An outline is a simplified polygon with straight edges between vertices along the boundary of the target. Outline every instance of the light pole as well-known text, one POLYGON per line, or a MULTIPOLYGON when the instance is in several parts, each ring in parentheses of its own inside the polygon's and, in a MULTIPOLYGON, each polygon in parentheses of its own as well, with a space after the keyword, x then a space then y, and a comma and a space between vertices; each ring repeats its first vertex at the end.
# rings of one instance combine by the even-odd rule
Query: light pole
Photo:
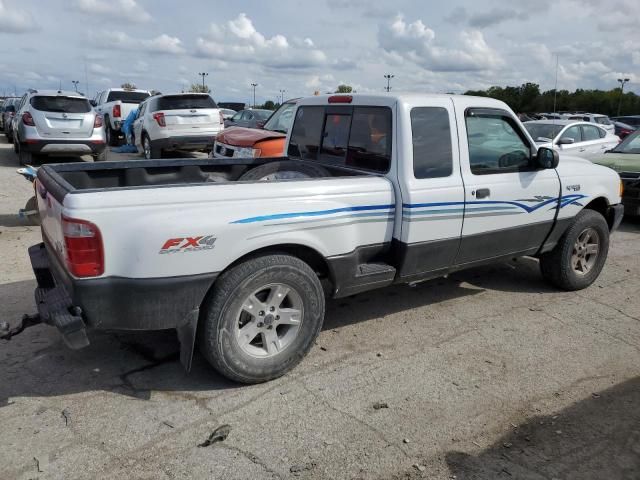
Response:
POLYGON ((201 72, 197 74, 200 76, 202 76, 202 86, 203 92, 204 94, 206 89, 205 82, 205 77, 209 75, 209 74, 205 72, 201 72))
POLYGON ((74 86, 75 91, 78 92, 78 87, 79 81, 77 80, 72 80, 72 83, 74 86))
POLYGON ((284 89, 280 89, 279 91, 281 96, 281 102, 280 102, 281 104, 284 103, 284 95, 285 91, 284 89))
POLYGON ((623 96, 624 85, 630 80, 629 78, 626 78, 622 79, 617 79, 621 86, 620 87, 619 103, 617 112, 617 116, 620 116, 621 109, 621 105, 623 96))
POLYGON ((387 81, 386 91, 389 92, 391 88, 390 85, 390 81, 393 77, 394 79, 394 75, 390 74, 386 74, 385 73, 384 78, 388 80, 387 81))
POLYGON ((253 88, 253 108, 257 107, 256 106, 256 87, 259 85, 256 83, 251 83, 251 85, 253 88))

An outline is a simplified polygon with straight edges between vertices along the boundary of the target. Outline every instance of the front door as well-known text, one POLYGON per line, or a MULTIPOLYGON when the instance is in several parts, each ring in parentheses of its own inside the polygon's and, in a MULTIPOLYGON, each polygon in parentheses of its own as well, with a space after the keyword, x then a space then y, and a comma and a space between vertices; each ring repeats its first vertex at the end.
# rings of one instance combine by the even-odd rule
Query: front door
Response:
POLYGON ((462 170, 465 187, 465 205, 461 244, 456 260, 458 265, 516 254, 532 254, 541 246, 553 225, 560 192, 560 183, 555 169, 537 169, 534 164, 535 148, 515 118, 505 110, 480 108, 473 108, 473 100, 469 99, 470 104, 458 119, 458 131, 467 138, 461 138, 461 158, 468 156, 469 162, 462 162, 462 170))

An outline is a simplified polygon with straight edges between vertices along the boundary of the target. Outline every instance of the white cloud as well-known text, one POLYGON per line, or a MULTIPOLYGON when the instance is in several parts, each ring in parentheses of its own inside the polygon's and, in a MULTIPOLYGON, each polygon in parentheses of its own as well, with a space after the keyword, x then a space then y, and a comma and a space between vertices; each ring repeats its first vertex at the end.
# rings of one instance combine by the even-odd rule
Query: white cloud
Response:
POLYGON ((97 47, 105 49, 131 50, 141 52, 145 52, 153 54, 164 54, 177 55, 182 54, 186 51, 182 46, 182 42, 179 38, 170 36, 166 34, 162 34, 154 38, 149 39, 135 38, 122 31, 102 31, 95 33, 91 33, 90 38, 97 47))
POLYGON ((150 21, 152 18, 150 14, 134 0, 75 0, 74 7, 81 12, 87 14, 94 16, 98 15, 107 18, 122 20, 133 23, 142 23, 150 21))
POLYGON ((436 36, 434 30, 429 28, 419 19, 411 23, 406 23, 402 15, 398 15, 391 23, 383 24, 379 27, 378 38, 379 45, 387 52, 394 54, 421 66, 436 71, 448 72, 489 70, 502 64, 503 62, 499 54, 487 44, 482 33, 476 30, 462 31, 457 42, 458 48, 449 48, 438 45, 435 41, 436 36))
POLYGON ((327 60, 326 55, 320 50, 315 48, 312 40, 307 38, 300 42, 291 42, 283 35, 277 34, 269 38, 257 31, 251 19, 245 14, 241 12, 236 18, 221 25, 217 24, 211 24, 208 34, 198 38, 196 44, 196 51, 198 56, 221 60, 227 62, 239 62, 256 63, 269 67, 292 68, 305 68, 324 64, 327 60))
POLYGON ((5 0, 0 0, 0 33, 8 33, 19 34, 39 30, 39 26, 35 21, 31 13, 17 9, 14 5, 8 8, 4 1, 5 0))

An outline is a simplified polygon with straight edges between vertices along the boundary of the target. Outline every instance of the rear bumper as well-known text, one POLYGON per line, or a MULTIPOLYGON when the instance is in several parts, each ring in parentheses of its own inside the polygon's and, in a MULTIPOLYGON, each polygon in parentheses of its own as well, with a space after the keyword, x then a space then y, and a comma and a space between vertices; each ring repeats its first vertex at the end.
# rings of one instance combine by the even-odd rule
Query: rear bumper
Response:
POLYGON ((179 328, 196 316, 204 297, 217 276, 217 273, 176 277, 145 279, 136 279, 116 277, 109 277, 89 279, 78 279, 70 276, 61 265, 56 255, 50 253, 44 242, 29 247, 29 254, 38 285, 36 292, 36 300, 42 320, 59 327, 54 321, 48 322, 45 318, 53 319, 63 317, 77 330, 88 328, 104 330, 155 330, 179 328), (74 317, 72 320, 66 319, 67 315, 74 317))
POLYGON ((85 141, 68 139, 70 140, 28 140, 24 143, 22 143, 22 147, 29 152, 36 154, 99 154, 105 150, 106 146, 105 141, 85 141))
POLYGON ((210 135, 196 135, 174 136, 167 138, 152 140, 153 146, 166 150, 212 150, 216 134, 212 134, 210 135))

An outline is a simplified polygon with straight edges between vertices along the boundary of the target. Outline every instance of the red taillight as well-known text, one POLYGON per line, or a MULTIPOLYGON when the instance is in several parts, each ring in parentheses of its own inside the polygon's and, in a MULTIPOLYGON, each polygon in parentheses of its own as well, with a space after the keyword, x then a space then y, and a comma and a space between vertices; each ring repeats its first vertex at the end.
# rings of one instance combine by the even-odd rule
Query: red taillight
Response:
POLYGON ((166 125, 164 113, 160 112, 157 112, 153 114, 153 117, 156 121, 160 127, 165 127, 166 125))
POLYGON ((115 117, 121 117, 121 106, 118 104, 117 104, 113 106, 112 111, 112 116, 115 117))
POLYGON ((328 99, 328 103, 332 104, 335 103, 351 103, 353 98, 352 96, 348 95, 333 95, 335 96, 330 96, 328 99))
POLYGON ((222 113, 220 111, 219 114, 219 122, 220 124, 224 124, 224 118, 222 113))
POLYGON ((31 126, 35 126, 35 124, 34 120, 32 116, 29 112, 25 112, 22 116, 22 120, 25 125, 31 126))
POLYGON ((103 126, 103 117, 100 115, 96 115, 95 117, 94 124, 94 128, 98 128, 103 126))
POLYGON ((92 277, 104 274, 104 260, 102 240, 100 232, 96 225, 88 221, 70 218, 63 216, 62 217, 62 226, 65 243, 67 265, 70 273, 76 277, 92 277))

